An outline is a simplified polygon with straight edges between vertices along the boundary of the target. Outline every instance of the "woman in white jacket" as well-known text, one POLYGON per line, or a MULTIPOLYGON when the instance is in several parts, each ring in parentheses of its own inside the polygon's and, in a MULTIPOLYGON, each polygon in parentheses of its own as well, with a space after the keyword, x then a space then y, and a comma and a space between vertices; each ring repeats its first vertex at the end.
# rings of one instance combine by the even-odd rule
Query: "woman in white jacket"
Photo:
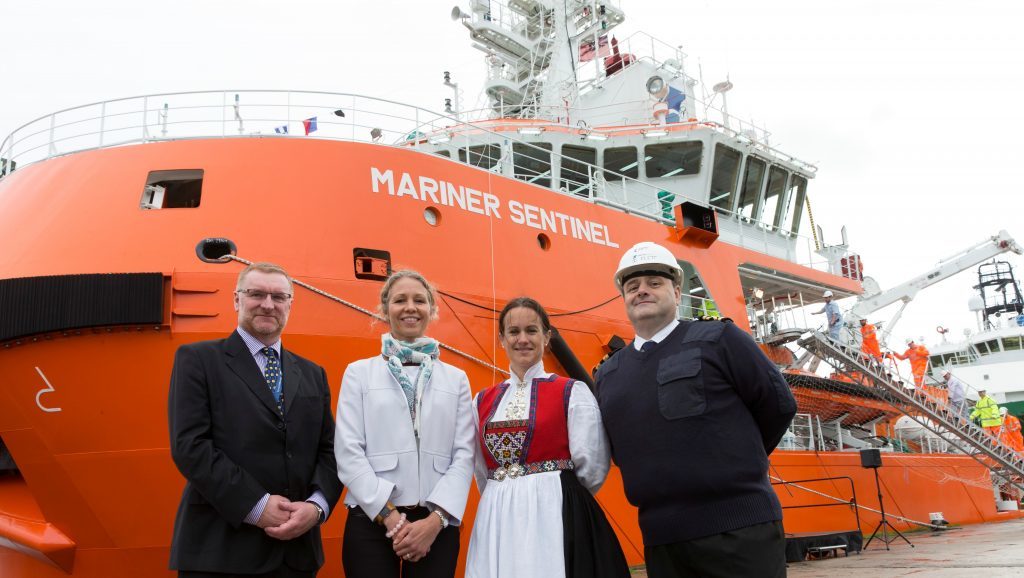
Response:
POLYGON ((382 335, 382 354, 350 363, 343 376, 339 398, 335 447, 339 478, 349 490, 344 501, 349 510, 343 541, 342 562, 347 578, 408 576, 411 569, 417 577, 454 577, 459 551, 459 532, 473 470, 473 447, 474 431, 469 383, 465 372, 439 360, 438 342, 425 336, 428 325, 437 315, 435 292, 425 278, 412 270, 395 271, 382 287, 380 306, 390 331, 382 335))

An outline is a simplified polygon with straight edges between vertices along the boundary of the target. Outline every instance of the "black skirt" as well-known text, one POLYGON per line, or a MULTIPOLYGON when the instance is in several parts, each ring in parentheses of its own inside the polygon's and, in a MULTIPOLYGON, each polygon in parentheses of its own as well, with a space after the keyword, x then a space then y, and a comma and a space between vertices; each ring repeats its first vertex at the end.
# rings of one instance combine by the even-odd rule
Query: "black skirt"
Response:
POLYGON ((586 488, 581 484, 573 471, 563 470, 560 476, 562 492, 562 511, 564 550, 566 578, 627 578, 630 574, 623 551, 612 528, 596 500, 586 488))

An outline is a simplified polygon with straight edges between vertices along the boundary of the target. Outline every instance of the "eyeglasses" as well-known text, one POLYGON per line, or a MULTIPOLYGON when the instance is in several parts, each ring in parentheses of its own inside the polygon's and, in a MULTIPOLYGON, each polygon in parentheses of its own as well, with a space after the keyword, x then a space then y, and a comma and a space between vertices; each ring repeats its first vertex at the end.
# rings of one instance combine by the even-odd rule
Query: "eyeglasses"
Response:
POLYGON ((287 302, 292 298, 292 294, 288 293, 270 293, 263 291, 251 289, 240 289, 235 292, 244 295, 251 300, 255 302, 263 302, 267 297, 269 295, 274 303, 279 304, 283 304, 287 302))

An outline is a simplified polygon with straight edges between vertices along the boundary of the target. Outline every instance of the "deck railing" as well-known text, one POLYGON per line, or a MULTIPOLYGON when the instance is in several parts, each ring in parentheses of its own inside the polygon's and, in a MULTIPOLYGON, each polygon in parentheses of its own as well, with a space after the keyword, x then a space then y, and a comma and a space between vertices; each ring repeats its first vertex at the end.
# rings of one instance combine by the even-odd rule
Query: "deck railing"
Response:
MULTIPOLYGON (((466 121, 474 114, 442 114, 399 102, 353 94, 307 91, 259 91, 225 90, 157 94, 111 100, 65 109, 31 121, 15 130, 0 143, 0 178, 29 165, 63 155, 123 145, 191 139, 228 138, 296 138, 365 142, 435 153, 438 139, 450 139, 453 147, 467 148, 474 145, 506 143, 500 161, 492 170, 511 175, 510 143, 537 148, 519 137, 517 132, 498 126, 503 120, 466 121)), ((568 159, 586 170, 585 186, 569 191, 559 189, 559 182, 552 180, 552 190, 673 226, 670 206, 687 200, 705 206, 703 199, 694 199, 662 182, 657 184, 619 175, 619 182, 607 182, 603 177, 609 169, 575 159, 568 159)), ((811 239, 723 213, 721 221, 734 223, 723 228, 723 237, 731 243, 827 272, 830 266, 817 252, 811 239)), ((735 132, 715 122, 676 123, 675 130, 693 129, 735 132)), ((545 121, 547 125, 584 140, 589 128, 545 121)), ((563 163, 557 146, 550 153, 553 167, 563 163)))

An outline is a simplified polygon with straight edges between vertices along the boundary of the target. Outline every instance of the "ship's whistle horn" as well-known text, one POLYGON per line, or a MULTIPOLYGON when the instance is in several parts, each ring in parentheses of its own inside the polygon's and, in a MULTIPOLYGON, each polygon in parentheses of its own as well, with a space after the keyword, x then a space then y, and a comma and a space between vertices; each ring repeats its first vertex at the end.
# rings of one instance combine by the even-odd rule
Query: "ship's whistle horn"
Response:
POLYGON ((208 263, 226 263, 232 260, 229 256, 233 256, 237 254, 237 248, 234 242, 226 238, 205 238, 196 245, 196 253, 198 258, 202 261, 208 263))

